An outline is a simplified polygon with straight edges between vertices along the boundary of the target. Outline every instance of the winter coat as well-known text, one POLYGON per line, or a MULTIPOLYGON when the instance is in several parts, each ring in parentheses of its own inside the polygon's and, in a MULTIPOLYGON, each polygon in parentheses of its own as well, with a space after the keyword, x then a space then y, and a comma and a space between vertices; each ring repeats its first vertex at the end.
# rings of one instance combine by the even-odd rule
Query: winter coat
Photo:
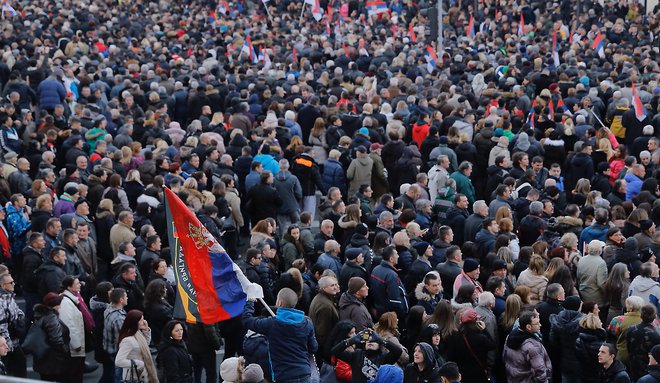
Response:
POLYGON ((599 256, 588 255, 581 258, 578 263, 576 274, 576 283, 583 300, 597 303, 600 306, 605 306, 606 304, 604 285, 608 275, 605 261, 599 256))
MULTIPOLYGON (((119 345, 117 354, 115 358, 115 368, 122 368, 122 379, 127 380, 130 375, 131 371, 132 362, 134 362, 136 366, 142 382, 149 382, 147 368, 145 368, 145 363, 149 363, 143 359, 138 342, 134 335, 123 338, 119 345)), ((151 339, 151 330, 145 331, 140 330, 145 337, 148 344, 151 339)))
POLYGON ((583 383, 600 383, 599 376, 601 368, 597 359, 599 347, 605 342, 607 338, 606 332, 602 329, 587 329, 580 327, 578 329, 578 336, 575 343, 575 353, 580 369, 580 376, 583 383))
POLYGON ((373 192, 374 198, 378 198, 389 191, 389 185, 384 165, 383 160, 379 154, 373 152, 368 155, 373 161, 371 185, 373 192))
POLYGON ((62 302, 60 306, 59 313, 60 320, 66 325, 70 333, 70 339, 69 348, 72 357, 84 357, 86 352, 85 347, 85 331, 82 313, 78 307, 79 301, 78 297, 66 290, 61 294, 63 297, 62 302))
POLYGON ((545 383, 550 382, 552 375, 552 366, 548 355, 542 343, 537 339, 535 335, 519 329, 511 333, 508 337, 506 341, 503 353, 503 360, 505 364, 507 379, 509 383, 545 383))
POLYGON ((461 193, 465 195, 468 199, 470 206, 476 201, 475 189, 470 179, 466 175, 459 171, 455 171, 457 172, 452 173, 450 177, 456 181, 456 189, 457 193, 461 193))
POLYGON ((636 380, 646 373, 649 362, 649 354, 651 350, 655 345, 660 344, 660 335, 656 330, 652 324, 642 322, 642 323, 629 328, 626 333, 627 339, 627 348, 629 356, 629 373, 633 380, 636 380))
POLYGON ((121 222, 117 222, 111 229, 109 238, 112 249, 113 255, 118 254, 120 244, 124 242, 131 242, 135 239, 136 235, 132 227, 126 224, 121 222))
POLYGON ((309 308, 309 317, 314 325, 315 334, 320 345, 325 345, 332 329, 339 320, 339 313, 332 298, 321 290, 313 299, 309 308))
POLYGON ((529 269, 527 269, 522 272, 518 278, 517 282, 517 286, 522 285, 529 287, 531 291, 529 297, 530 304, 535 305, 542 301, 548 283, 548 279, 543 275, 535 275, 534 272, 529 269))
POLYGON ((39 105, 40 109, 53 110, 57 105, 62 104, 66 96, 66 90, 62 82, 54 78, 47 78, 39 84, 37 89, 39 97, 39 105))
POLYGON ((51 260, 47 260, 34 272, 37 280, 37 289, 40 299, 41 300, 47 293, 60 291, 61 284, 66 276, 63 266, 51 260))
POLYGON ((583 229, 579 237, 579 251, 584 251, 583 247, 584 243, 589 244, 591 241, 596 239, 605 242, 606 240, 607 232, 610 226, 601 224, 595 222, 589 226, 583 229))
POLYGON ((320 174, 318 165, 314 159, 307 154, 303 153, 295 158, 291 167, 291 171, 299 180, 302 188, 303 196, 310 196, 314 195, 317 189, 321 191, 322 194, 326 194, 320 174))
POLYGON ((640 323, 641 323, 641 317, 640 312, 630 311, 622 315, 614 318, 607 327, 608 333, 616 338, 616 342, 617 354, 616 359, 627 363, 629 358, 627 347, 627 330, 640 323))
POLYGON ((436 269, 440 275, 443 288, 443 295, 453 297, 453 285, 456 277, 462 273, 462 268, 460 264, 450 260, 448 260, 443 263, 437 265, 436 269))
POLYGON ((626 200, 632 200, 632 198, 636 196, 640 193, 643 180, 631 172, 627 172, 623 179, 627 182, 626 200))
POLYGON ((433 269, 429 260, 419 257, 412 264, 408 271, 405 285, 406 291, 410 292, 415 291, 419 282, 423 280, 424 276, 433 269))
POLYGON ((638 380, 637 383, 660 383, 660 365, 651 365, 653 366, 648 366, 648 374, 645 375, 638 380))
POLYGON ((496 344, 486 331, 481 331, 473 329, 469 327, 465 327, 461 332, 454 334, 450 340, 449 352, 447 358, 457 363, 462 377, 462 382, 469 383, 478 383, 487 381, 487 356, 489 351, 496 349, 496 344))
POLYGON ((406 295, 405 288, 402 283, 395 268, 386 261, 382 261, 380 265, 376 266, 372 272, 370 279, 371 292, 374 302, 374 307, 379 318, 384 312, 394 311, 402 318, 408 311, 408 304, 406 300, 406 295))
POLYGON ((438 303, 442 298, 442 292, 437 295, 433 296, 427 291, 423 282, 423 281, 418 283, 414 290, 414 296, 416 300, 416 304, 424 307, 426 314, 429 315, 433 314, 434 310, 438 303))
POLYGON ((18 334, 12 334, 9 329, 15 326, 17 328, 24 328, 25 316, 23 312, 19 307, 15 299, 15 293, 0 288, 0 334, 6 341, 10 352, 12 352, 19 344, 18 334))
POLYGON ((421 372, 415 363, 411 363, 406 366, 404 372, 404 378, 403 383, 438 383, 442 382, 439 367, 432 347, 426 343, 419 343, 420 349, 424 357, 425 368, 421 372))
POLYGON ((634 278, 629 287, 628 291, 630 296, 637 296, 641 297, 644 301, 655 305, 657 310, 660 306, 660 284, 653 279, 639 275, 634 278))
POLYGON ((271 364, 269 352, 269 346, 268 341, 264 335, 248 330, 243 342, 245 365, 255 363, 261 366, 263 372, 265 377, 272 378, 271 364))
POLYGON ((182 341, 177 342, 171 339, 165 339, 158 351, 157 364, 158 368, 164 370, 165 382, 189 383, 193 383, 193 370, 192 359, 187 349, 186 344, 182 341))
POLYGON ((311 320, 305 317, 302 311, 282 307, 278 308, 276 317, 260 318, 254 318, 254 306, 253 302, 248 301, 245 306, 243 314, 243 324, 248 329, 264 335, 269 343, 269 348, 275 380, 287 381, 309 376, 311 371, 308 359, 308 354, 317 352, 318 346, 311 320), (289 336, 281 336, 285 333, 289 336))
POLYGON ((70 358, 71 358, 69 349, 70 337, 68 327, 59 319, 58 314, 55 310, 47 306, 38 303, 34 308, 34 321, 33 326, 37 326, 43 329, 46 334, 48 344, 51 350, 46 353, 42 359, 34 357, 34 371, 41 374, 54 375, 58 375, 66 372, 69 367, 70 358))
POLYGON ((255 222, 267 218, 277 218, 277 211, 282 204, 282 200, 276 189, 271 185, 261 183, 249 190, 247 198, 250 209, 251 219, 255 222))
POLYGON ((456 206, 453 206, 448 209, 446 213, 446 217, 443 224, 449 226, 453 229, 454 237, 454 243, 461 244, 465 241, 463 237, 465 229, 465 223, 469 215, 467 210, 457 208, 456 206))
POLYGON ((551 328, 549 338, 549 343, 561 356, 560 366, 562 375, 577 377, 580 375, 581 366, 577 358, 575 345, 579 334, 579 321, 585 314, 571 310, 564 310, 557 314, 550 315, 550 320, 551 328))
POLYGON ((615 360, 613 364, 606 370, 602 370, 601 375, 601 383, 630 383, 631 381, 629 376, 626 370, 626 366, 619 360, 615 360))
POLYGON ((329 158, 324 165, 322 177, 324 187, 327 191, 331 187, 338 187, 343 194, 347 193, 346 177, 345 172, 342 165, 337 159, 329 158))
POLYGON ((281 171, 275 175, 273 185, 282 201, 282 203, 278 210, 278 214, 291 214, 300 210, 299 204, 302 199, 302 189, 300 183, 297 178, 288 171, 281 171))
POLYGON ((347 260, 341 267, 338 275, 340 288, 342 292, 348 290, 348 283, 352 277, 360 277, 368 281, 368 276, 367 271, 362 265, 358 265, 355 261, 347 260))
POLYGON ((162 331, 168 321, 173 318, 173 307, 164 299, 160 302, 151 304, 143 309, 144 316, 152 330, 152 336, 153 344, 157 346, 161 343, 162 331))
POLYGON ((346 174, 346 178, 349 183, 348 195, 351 196, 358 192, 360 186, 365 184, 371 186, 373 161, 370 157, 365 155, 361 157, 359 156, 353 160, 349 166, 346 174))
POLYGON ((508 149, 508 145, 501 145, 498 141, 498 144, 491 149, 489 153, 488 160, 488 165, 489 167, 495 165, 495 159, 499 156, 503 156, 509 159, 510 160, 511 159, 511 155, 508 149))
POLYGON ((356 326, 356 333, 366 328, 373 328, 373 321, 370 313, 364 303, 358 299, 355 295, 348 292, 343 292, 339 301, 339 320, 351 320, 356 326))
POLYGON ((519 227, 518 236, 520 240, 520 246, 530 246, 537 241, 538 237, 547 229, 547 223, 541 218, 537 216, 531 215, 526 215, 520 222, 519 227))

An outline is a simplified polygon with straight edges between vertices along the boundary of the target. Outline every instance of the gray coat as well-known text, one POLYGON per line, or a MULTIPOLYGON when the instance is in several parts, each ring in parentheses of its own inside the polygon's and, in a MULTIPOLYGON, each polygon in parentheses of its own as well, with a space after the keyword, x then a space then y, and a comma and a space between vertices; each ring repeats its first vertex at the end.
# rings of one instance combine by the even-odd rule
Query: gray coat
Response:
POLYGON ((288 171, 279 171, 274 177, 274 181, 273 185, 277 191, 282 200, 282 204, 278 210, 278 214, 288 214, 300 211, 299 210, 299 204, 302 199, 302 190, 301 185, 297 177, 288 171))

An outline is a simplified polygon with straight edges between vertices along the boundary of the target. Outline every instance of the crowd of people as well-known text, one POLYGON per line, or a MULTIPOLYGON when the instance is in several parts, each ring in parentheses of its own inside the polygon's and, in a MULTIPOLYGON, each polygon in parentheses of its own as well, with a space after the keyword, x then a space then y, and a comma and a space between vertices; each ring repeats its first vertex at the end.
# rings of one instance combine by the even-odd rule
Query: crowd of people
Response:
POLYGON ((100 383, 120 382, 359 382, 621 382, 660 383, 660 259, 660 107, 658 8, 634 1, 560 0, 443 1, 441 46, 436 38, 434 1, 249 1, 37 0, 2 3, 0 48, 0 374, 26 378, 28 353, 41 380, 76 383, 97 367, 85 361, 90 352, 103 370, 100 383), (177 288, 170 252, 162 187, 173 190, 220 243, 250 281, 263 287, 265 304, 248 301, 242 316, 214 324, 189 324, 174 316, 177 288), (215 362, 218 349, 224 351, 222 364, 215 362))

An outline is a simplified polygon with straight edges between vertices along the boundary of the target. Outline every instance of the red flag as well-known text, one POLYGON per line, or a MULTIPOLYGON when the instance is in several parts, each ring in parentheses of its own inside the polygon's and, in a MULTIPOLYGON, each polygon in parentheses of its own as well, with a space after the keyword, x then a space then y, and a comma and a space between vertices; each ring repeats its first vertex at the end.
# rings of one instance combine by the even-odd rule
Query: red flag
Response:
POLYGON ((417 43, 417 38, 415 33, 414 30, 412 23, 410 23, 409 26, 409 30, 410 38, 412 42, 417 43))
POLYGON ((294 46, 293 51, 293 58, 294 62, 298 62, 298 58, 296 49, 294 46))
POLYGON ((342 43, 342 47, 344 51, 346 57, 350 57, 349 56, 348 50, 345 43, 345 42, 342 43))

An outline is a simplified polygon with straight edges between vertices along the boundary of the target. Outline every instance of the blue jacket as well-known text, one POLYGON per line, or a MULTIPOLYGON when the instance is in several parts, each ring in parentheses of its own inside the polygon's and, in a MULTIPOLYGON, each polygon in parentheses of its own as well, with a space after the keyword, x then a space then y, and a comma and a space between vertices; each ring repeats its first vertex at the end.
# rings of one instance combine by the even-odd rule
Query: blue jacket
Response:
POLYGON ((325 269, 329 269, 333 271, 337 277, 338 275, 339 277, 342 266, 342 264, 339 258, 332 256, 326 253, 322 253, 318 258, 316 264, 321 266, 325 269))
POLYGON ((486 229, 482 228, 477 234, 475 239, 475 243, 476 243, 480 252, 481 257, 485 257, 494 247, 497 237, 496 235, 491 233, 486 229))
POLYGON ((309 361, 309 355, 317 352, 318 348, 313 325, 310 319, 305 317, 302 311, 282 307, 278 308, 276 317, 260 318, 254 318, 254 302, 248 301, 245 306, 243 316, 243 322, 246 328, 264 335, 268 341, 271 362, 275 381, 287 381, 310 376, 311 372, 309 361))
POLYGON ((259 154, 254 157, 254 161, 260 162, 262 165, 264 170, 268 170, 274 175, 280 171, 278 161, 275 160, 274 157, 268 154, 259 154))
POLYGON ((346 179, 344 170, 341 163, 337 160, 330 158, 324 163, 323 173, 322 176, 323 184, 326 190, 332 187, 338 187, 344 196, 347 191, 346 179))
POLYGON ((377 317, 379 317, 384 313, 392 311, 396 312, 400 318, 406 315, 408 311, 408 304, 406 300, 406 293, 405 288, 396 271, 387 261, 381 261, 381 264, 375 267, 370 277, 371 295, 374 301, 374 307, 377 312, 377 317))
POLYGON ((52 78, 48 78, 41 82, 37 88, 39 96, 39 105, 41 109, 54 109, 57 104, 62 104, 66 96, 66 91, 63 84, 59 81, 52 78))
POLYGON ((604 225, 594 222, 592 225, 586 228, 581 232, 579 240, 579 249, 582 253, 583 249, 583 246, 585 242, 588 244, 593 240, 600 240, 604 242, 606 241, 606 236, 609 229, 609 225, 604 225))
POLYGON ((643 180, 642 180, 631 172, 627 172, 624 177, 624 178, 627 183, 626 200, 630 200, 636 196, 640 193, 642 184, 643 184, 643 180))
POLYGON ((302 138, 302 131, 300 126, 297 122, 290 120, 285 120, 285 125, 290 131, 291 136, 297 135, 298 137, 302 138))

